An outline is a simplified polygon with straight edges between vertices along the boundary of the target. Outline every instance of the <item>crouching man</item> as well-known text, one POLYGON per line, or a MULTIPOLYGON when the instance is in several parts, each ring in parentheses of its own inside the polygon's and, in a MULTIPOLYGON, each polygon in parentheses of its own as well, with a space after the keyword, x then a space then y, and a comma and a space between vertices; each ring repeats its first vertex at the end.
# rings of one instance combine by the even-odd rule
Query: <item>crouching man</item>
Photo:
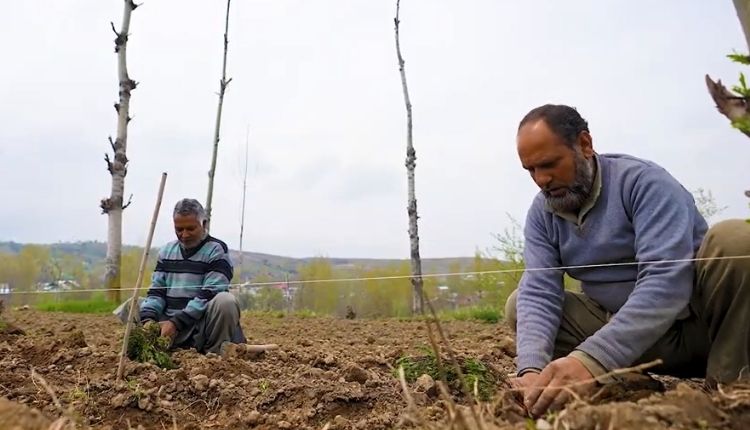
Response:
POLYGON ((545 105, 530 111, 519 125, 516 147, 523 166, 541 190, 528 212, 525 229, 525 272, 518 289, 506 305, 506 320, 517 333, 517 377, 513 382, 523 391, 525 405, 535 417, 563 406, 570 398, 569 386, 580 392, 593 389, 593 381, 608 383, 612 371, 660 359, 662 364, 649 370, 655 373, 683 377, 705 377, 710 385, 732 382, 750 376, 750 225, 742 220, 727 220, 708 228, 690 193, 663 168, 654 163, 626 155, 595 153, 587 123, 574 108, 562 105, 545 105), (563 273, 581 282, 582 294, 563 290, 563 273))
MULTIPOLYGON (((176 205, 172 216, 177 239, 161 248, 152 278, 152 282, 145 299, 140 300, 139 318, 142 324, 156 323, 160 324, 161 336, 171 338, 173 348, 194 348, 199 352, 221 354, 230 343, 246 343, 240 324, 240 309, 235 297, 227 291, 234 272, 226 244, 208 234, 206 230, 207 215, 201 204, 196 199, 182 199, 176 205)), ((122 321, 127 321, 128 305, 123 304, 115 312, 122 321)))

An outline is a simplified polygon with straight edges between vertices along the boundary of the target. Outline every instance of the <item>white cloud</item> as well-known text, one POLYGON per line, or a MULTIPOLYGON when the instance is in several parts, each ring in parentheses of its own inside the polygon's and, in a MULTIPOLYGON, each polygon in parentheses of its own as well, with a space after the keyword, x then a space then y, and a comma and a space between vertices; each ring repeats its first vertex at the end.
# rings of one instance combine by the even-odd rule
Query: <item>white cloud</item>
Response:
MULTIPOLYGON (((750 144, 715 111, 702 81, 705 73, 733 82, 740 69, 723 56, 745 44, 731 3, 679 2, 524 2, 411 0, 402 4, 402 43, 413 105, 422 254, 427 257, 465 255, 491 244, 491 234, 508 226, 506 211, 521 220, 536 188, 516 160, 514 137, 518 120, 530 107, 550 101, 576 105, 590 122, 598 151, 631 153, 661 163, 689 188, 711 189, 720 204, 730 206, 724 216, 746 216, 747 162, 750 144)), ((405 157, 405 115, 394 49, 392 2, 332 0, 298 1, 233 2, 231 15, 228 75, 234 79, 227 90, 216 181, 213 232, 237 248, 246 126, 250 125, 250 173, 245 249, 298 256, 310 255, 408 257, 405 157)), ((12 2, 1 17, 3 66, 0 70, 0 170, 4 184, 0 189, 0 240, 44 242, 106 238, 106 217, 99 214, 98 200, 109 193, 109 179, 102 157, 115 130, 116 60, 109 20, 119 26, 122 2, 79 2, 12 2)), ((171 239, 170 213, 172 204, 184 195, 205 199, 220 70, 224 4, 193 1, 171 2, 148 0, 133 15, 129 51, 129 73, 141 84, 133 94, 128 154, 131 161, 125 192, 136 195, 125 215, 124 241, 143 244, 161 171, 170 172, 156 243, 171 239)))

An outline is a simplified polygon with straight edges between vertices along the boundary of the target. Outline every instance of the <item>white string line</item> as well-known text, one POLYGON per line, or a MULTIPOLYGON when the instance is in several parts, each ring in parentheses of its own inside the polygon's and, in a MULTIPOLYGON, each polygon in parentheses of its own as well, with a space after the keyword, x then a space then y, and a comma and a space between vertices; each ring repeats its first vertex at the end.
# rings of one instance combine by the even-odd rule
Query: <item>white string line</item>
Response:
MULTIPOLYGON (((738 256, 731 256, 696 258, 667 260, 657 260, 638 262, 607 263, 583 265, 551 267, 502 269, 498 270, 457 272, 426 274, 422 274, 421 278, 428 278, 467 275, 502 274, 523 272, 554 271, 564 270, 643 265, 673 264, 703 261, 749 259, 750 255, 742 255, 738 256)), ((348 278, 338 278, 307 280, 283 280, 252 283, 213 284, 212 287, 259 287, 283 284, 287 285, 300 284, 367 281, 382 280, 411 279, 416 275, 391 275, 387 276, 348 278)), ((10 294, 50 294, 96 292, 119 291, 134 291, 135 287, 128 288, 109 288, 52 291, 15 291, 10 294)), ((185 286, 175 286, 174 288, 196 289, 205 287, 203 285, 189 285, 185 286)), ((144 291, 150 288, 157 289, 168 289, 172 287, 143 287, 144 291)))

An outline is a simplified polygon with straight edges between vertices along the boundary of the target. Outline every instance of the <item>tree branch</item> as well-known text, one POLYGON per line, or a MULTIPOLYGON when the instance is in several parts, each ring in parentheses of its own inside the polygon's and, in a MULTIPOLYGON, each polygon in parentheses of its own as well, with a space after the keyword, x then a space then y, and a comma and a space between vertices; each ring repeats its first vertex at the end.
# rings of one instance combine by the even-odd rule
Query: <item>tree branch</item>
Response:
POLYGON ((113 31, 116 35, 115 41, 115 53, 119 53, 121 47, 125 45, 127 41, 127 34, 118 32, 115 27, 113 22, 109 22, 111 23, 111 27, 113 31))
MULTIPOLYGON (((714 81, 706 74, 705 79, 708 91, 715 104, 718 111, 726 117, 734 124, 750 121, 750 105, 745 97, 739 97, 732 93, 722 84, 721 80, 714 81)), ((742 129, 739 130, 750 138, 750 131, 742 129)))
POLYGON ((122 205, 122 209, 124 210, 125 209, 131 205, 132 201, 133 194, 131 193, 126 204, 122 205))
POLYGON ((113 165, 109 156, 106 152, 104 158, 104 159, 107 164, 107 169, 111 175, 112 173, 113 175, 113 165))
POLYGON ((110 198, 104 198, 100 200, 100 205, 99 205, 102 210, 102 214, 108 214, 110 211, 112 207, 112 203, 110 198))

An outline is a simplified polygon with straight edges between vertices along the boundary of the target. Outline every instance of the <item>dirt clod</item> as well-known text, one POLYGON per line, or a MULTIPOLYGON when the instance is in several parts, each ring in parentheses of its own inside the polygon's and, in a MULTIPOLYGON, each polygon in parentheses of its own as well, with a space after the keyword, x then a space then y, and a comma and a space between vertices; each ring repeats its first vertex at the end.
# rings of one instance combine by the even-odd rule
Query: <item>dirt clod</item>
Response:
POLYGON ((195 390, 199 392, 205 391, 209 386, 209 378, 205 375, 199 374, 191 378, 191 382, 195 390))
POLYGON ((16 430, 47 430, 51 424, 50 420, 43 415, 39 410, 30 408, 26 406, 8 400, 4 398, 0 398, 0 421, 3 429, 16 430))
POLYGON ((80 330, 73 331, 65 340, 64 343, 68 348, 84 348, 88 346, 85 339, 84 333, 80 330))
POLYGON ((369 376, 366 370, 354 364, 351 364, 343 370, 345 380, 351 382, 357 382, 361 384, 365 384, 368 380, 369 376))
POLYGON ((262 422, 261 417, 262 419, 261 413, 256 410, 253 410, 248 413, 245 417, 244 422, 249 425, 253 426, 258 424, 262 422))
POLYGON ((437 393, 436 385, 434 380, 431 376, 427 374, 422 374, 415 382, 414 387, 415 391, 427 394, 429 396, 433 396, 437 393))

